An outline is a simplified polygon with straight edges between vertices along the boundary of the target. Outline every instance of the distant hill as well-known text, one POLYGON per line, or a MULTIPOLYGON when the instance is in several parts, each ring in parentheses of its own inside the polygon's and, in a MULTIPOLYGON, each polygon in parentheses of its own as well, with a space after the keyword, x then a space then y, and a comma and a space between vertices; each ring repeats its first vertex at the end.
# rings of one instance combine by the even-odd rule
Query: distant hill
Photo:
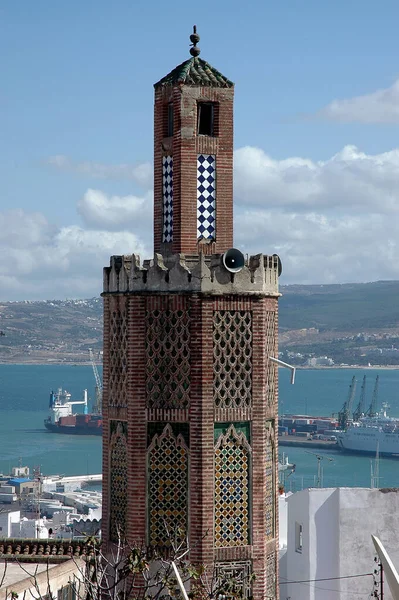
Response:
POLYGON ((293 364, 321 366, 330 364, 367 365, 399 365, 399 281, 381 281, 372 283, 331 285, 281 286, 282 296, 279 305, 280 349, 293 364))
POLYGON ((30 363, 53 362, 80 363, 89 361, 89 348, 98 353, 102 348, 102 308, 103 304, 101 297, 87 300, 0 302, 0 362, 30 363))
POLYGON ((333 330, 340 331, 351 330, 394 328, 399 326, 399 281, 380 281, 375 283, 353 284, 319 285, 301 285, 281 286, 282 297, 279 303, 279 319, 280 329, 317 328, 321 330, 333 330))
MULTIPOLYGON (((294 285, 281 287, 282 296, 279 303, 280 350, 290 354, 290 361, 302 364, 310 357, 329 355, 336 363, 361 364, 399 364, 395 349, 399 344, 399 281, 382 281, 374 283, 331 285, 294 285)), ((44 363, 53 362, 80 363, 88 361, 90 348, 99 353, 102 348, 102 298, 94 298, 86 300, 19 302, 0 302, 0 362, 44 363)))

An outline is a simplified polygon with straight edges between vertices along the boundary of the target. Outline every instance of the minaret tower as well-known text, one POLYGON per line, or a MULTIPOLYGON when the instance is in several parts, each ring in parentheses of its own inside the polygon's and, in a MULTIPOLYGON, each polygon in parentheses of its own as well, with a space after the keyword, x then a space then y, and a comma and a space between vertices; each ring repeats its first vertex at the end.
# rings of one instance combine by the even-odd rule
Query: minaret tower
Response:
POLYGON ((199 58, 200 50, 197 45, 199 37, 194 26, 194 32, 190 37, 192 44, 190 51, 192 58, 181 64, 155 85, 154 138, 154 250, 163 254, 191 254, 222 252, 231 247, 233 238, 233 106, 234 84, 203 60, 199 58))
POLYGON ((246 258, 233 247, 233 83, 199 56, 198 37, 195 27, 191 38, 191 57, 155 84, 154 141, 154 257, 142 263, 136 254, 111 257, 110 267, 104 268, 103 533, 106 542, 115 540, 120 532, 131 542, 144 540, 150 546, 164 547, 170 543, 165 529, 187 532, 190 544, 190 561, 214 567, 220 578, 231 573, 242 582, 243 595, 254 599, 277 598, 278 540, 277 498, 277 365, 269 359, 277 357, 278 276, 281 269, 279 257, 260 254, 246 258))

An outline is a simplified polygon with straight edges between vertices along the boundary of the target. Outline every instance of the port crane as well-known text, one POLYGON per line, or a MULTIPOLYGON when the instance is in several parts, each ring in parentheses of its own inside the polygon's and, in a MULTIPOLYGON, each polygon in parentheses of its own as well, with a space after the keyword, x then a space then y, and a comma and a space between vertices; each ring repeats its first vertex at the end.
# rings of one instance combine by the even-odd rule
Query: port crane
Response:
POLYGON ((338 414, 338 421, 339 429, 345 430, 350 415, 356 388, 356 381, 355 376, 353 376, 349 389, 348 395, 347 399, 338 414))
POLYGON ((379 375, 377 375, 373 392, 371 403, 366 413, 367 417, 373 417, 376 415, 376 411, 378 398, 379 376, 379 375))
POLYGON ((360 417, 364 414, 365 408, 365 403, 366 381, 366 375, 364 375, 361 390, 359 402, 354 412, 353 413, 353 419, 354 421, 358 421, 360 417))
POLYGON ((89 348, 90 361, 92 366, 96 384, 95 392, 96 396, 96 400, 93 409, 95 413, 102 414, 102 397, 103 391, 102 382, 98 372, 97 366, 95 362, 94 355, 91 348, 89 348))

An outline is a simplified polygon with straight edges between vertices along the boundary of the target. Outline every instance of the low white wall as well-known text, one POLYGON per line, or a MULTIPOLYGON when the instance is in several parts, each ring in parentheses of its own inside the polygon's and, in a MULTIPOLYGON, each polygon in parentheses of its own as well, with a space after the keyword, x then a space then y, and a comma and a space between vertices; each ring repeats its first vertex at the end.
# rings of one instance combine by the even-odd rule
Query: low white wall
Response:
MULTIPOLYGON (((73 582, 78 586, 82 578, 81 573, 84 567, 84 561, 80 559, 74 560, 72 559, 55 566, 50 564, 51 568, 43 570, 35 576, 35 563, 21 563, 23 567, 31 576, 27 575, 20 565, 14 562, 12 565, 13 569, 18 568, 21 570, 21 579, 9 585, 3 585, 0 590, 0 600, 11 600, 11 593, 18 595, 18 600, 36 600, 50 593, 55 599, 59 590, 73 582)), ((0 562, 0 569, 3 569, 4 563, 0 562)))

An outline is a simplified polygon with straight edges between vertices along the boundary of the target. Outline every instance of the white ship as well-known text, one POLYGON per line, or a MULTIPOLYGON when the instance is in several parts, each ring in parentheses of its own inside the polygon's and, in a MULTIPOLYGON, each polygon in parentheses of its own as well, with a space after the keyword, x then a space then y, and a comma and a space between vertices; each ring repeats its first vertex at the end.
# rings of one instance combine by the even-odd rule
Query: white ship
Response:
POLYGON ((336 432, 337 442, 339 448, 346 451, 376 455, 377 450, 380 455, 391 456, 399 456, 399 419, 389 417, 386 413, 387 405, 384 404, 381 411, 373 417, 364 416, 353 422, 348 425, 345 431, 336 432))
POLYGON ((51 424, 56 424, 61 419, 73 415, 73 406, 78 405, 84 405, 84 414, 87 414, 88 410, 88 396, 86 388, 83 393, 83 401, 71 401, 71 393, 68 392, 59 388, 57 392, 52 391, 50 395, 49 407, 51 411, 51 414, 48 420, 51 424))

